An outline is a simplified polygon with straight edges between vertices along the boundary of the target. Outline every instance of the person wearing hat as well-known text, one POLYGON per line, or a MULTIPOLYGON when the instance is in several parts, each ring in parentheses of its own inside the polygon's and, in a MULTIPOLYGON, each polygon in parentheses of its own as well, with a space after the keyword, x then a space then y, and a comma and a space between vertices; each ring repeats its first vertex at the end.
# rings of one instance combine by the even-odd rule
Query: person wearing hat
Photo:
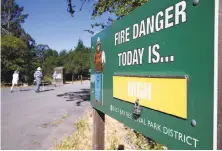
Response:
POLYGON ((19 91, 20 91, 19 84, 18 86, 19 76, 19 71, 17 70, 15 70, 12 76, 12 83, 11 92, 13 92, 13 89, 15 85, 16 85, 19 91))
POLYGON ((40 88, 41 80, 43 76, 41 70, 41 69, 42 68, 38 67, 34 74, 34 76, 36 83, 36 92, 39 92, 40 90, 40 88))
POLYGON ((95 101, 99 104, 101 104, 100 96, 101 86, 102 78, 102 74, 104 67, 105 59, 105 55, 104 51, 101 50, 101 45, 100 38, 98 37, 96 45, 96 49, 94 54, 94 58, 95 72, 95 101))

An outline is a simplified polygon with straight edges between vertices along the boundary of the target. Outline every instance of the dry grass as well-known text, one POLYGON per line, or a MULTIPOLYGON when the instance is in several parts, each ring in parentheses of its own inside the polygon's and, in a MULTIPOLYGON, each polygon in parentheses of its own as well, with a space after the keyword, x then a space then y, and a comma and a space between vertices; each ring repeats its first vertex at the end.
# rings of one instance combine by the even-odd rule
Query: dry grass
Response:
MULTIPOLYGON (((121 123, 114 119, 108 116, 106 116, 105 131, 105 149, 108 150, 117 150, 120 145, 124 146, 125 151, 126 150, 147 150, 156 149, 160 150, 165 148, 163 146, 149 139, 144 137, 142 134, 135 132, 131 129, 126 127, 121 123)), ((65 137, 62 141, 58 142, 54 149, 59 150, 91 150, 92 148, 92 112, 89 112, 84 118, 75 124, 76 130, 72 135, 68 136, 65 137)))
POLYGON ((68 136, 67 136, 60 142, 56 145, 54 149, 59 150, 91 150, 92 138, 91 128, 92 126, 92 114, 90 113, 88 113, 86 117, 75 124, 76 130, 72 135, 68 136))

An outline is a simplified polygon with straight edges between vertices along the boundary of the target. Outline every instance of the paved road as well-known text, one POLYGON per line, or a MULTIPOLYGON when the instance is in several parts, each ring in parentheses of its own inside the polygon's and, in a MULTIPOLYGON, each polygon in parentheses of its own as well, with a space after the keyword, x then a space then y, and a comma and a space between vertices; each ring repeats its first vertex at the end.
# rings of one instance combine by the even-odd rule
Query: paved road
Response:
POLYGON ((1 148, 5 150, 6 149, 16 150, 17 149, 49 149, 54 146, 56 141, 60 140, 64 135, 72 133, 74 130, 73 124, 85 114, 91 107, 89 100, 89 89, 90 85, 89 81, 84 81, 83 85, 79 82, 72 84, 68 84, 63 86, 59 86, 55 88, 53 86, 49 86, 45 87, 45 91, 39 93, 35 93, 34 87, 29 87, 23 88, 21 92, 16 92, 10 93, 9 88, 1 88, 1 148))

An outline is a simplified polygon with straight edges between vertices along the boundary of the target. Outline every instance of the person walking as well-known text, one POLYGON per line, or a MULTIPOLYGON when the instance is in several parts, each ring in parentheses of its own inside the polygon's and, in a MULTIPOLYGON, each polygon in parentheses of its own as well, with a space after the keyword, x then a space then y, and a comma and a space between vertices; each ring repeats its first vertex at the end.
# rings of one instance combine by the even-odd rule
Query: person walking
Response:
POLYGON ((13 92, 13 89, 15 85, 16 85, 19 91, 20 91, 20 88, 18 84, 19 78, 19 71, 17 70, 15 70, 12 76, 12 81, 11 92, 13 92))
POLYGON ((55 88, 56 86, 56 82, 57 72, 55 70, 53 73, 53 82, 55 88))
POLYGON ((83 77, 81 76, 83 75, 80 75, 81 83, 82 84, 83 77))
POLYGON ((36 93, 40 92, 40 88, 41 80, 43 76, 41 70, 41 69, 42 68, 38 67, 34 74, 34 76, 36 83, 36 93))

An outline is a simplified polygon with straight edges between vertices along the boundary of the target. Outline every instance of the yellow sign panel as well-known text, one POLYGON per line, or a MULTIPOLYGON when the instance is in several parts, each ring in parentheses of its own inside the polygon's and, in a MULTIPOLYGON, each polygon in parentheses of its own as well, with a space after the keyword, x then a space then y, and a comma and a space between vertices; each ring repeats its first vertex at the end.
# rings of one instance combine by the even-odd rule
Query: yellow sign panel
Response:
POLYGON ((166 113, 180 117, 186 119, 187 117, 187 81, 184 77, 184 79, 162 78, 155 78, 137 77, 113 76, 113 97, 120 99, 124 101, 135 103, 135 102, 138 97, 140 105, 146 107, 166 113))

